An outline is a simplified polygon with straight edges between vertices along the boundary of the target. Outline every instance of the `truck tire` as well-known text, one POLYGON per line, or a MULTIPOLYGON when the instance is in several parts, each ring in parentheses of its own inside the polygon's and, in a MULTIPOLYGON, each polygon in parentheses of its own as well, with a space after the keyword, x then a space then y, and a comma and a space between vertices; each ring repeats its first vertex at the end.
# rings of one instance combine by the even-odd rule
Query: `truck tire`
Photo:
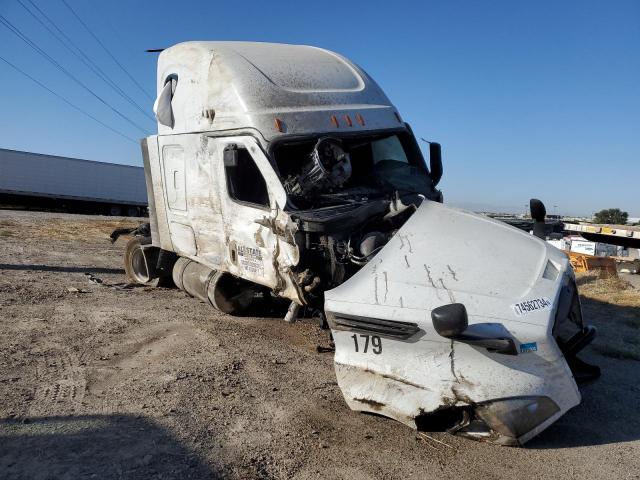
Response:
POLYGON ((139 207, 133 206, 129 206, 128 208, 127 206, 126 215, 129 217, 139 217, 140 215, 140 211, 139 207))
POLYGON ((173 287, 173 282, 170 276, 158 276, 155 267, 155 261, 151 261, 148 257, 146 259, 142 246, 151 244, 151 237, 146 237, 136 236, 128 241, 125 249, 124 260, 125 273, 127 282, 134 283, 156 287, 173 287))
POLYGON ((111 205, 108 210, 110 216, 121 216, 122 214, 122 207, 118 205, 111 205))

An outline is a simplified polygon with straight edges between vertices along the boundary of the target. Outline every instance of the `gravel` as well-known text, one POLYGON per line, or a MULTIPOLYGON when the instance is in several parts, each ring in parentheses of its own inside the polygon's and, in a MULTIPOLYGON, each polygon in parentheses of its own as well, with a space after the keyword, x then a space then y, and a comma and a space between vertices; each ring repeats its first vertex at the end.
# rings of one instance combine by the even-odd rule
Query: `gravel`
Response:
MULTIPOLYGON (((136 225, 133 220, 47 213, 0 211, 0 399, 0 478, 177 478, 289 479, 332 478, 364 479, 455 478, 640 478, 640 364, 635 360, 610 358, 591 352, 588 360, 601 365, 604 374, 598 382, 583 388, 583 402, 523 449, 500 447, 436 433, 421 435, 395 421, 349 411, 336 384, 327 335, 311 320, 288 324, 278 317, 229 317, 175 289, 110 288, 124 283, 121 258, 124 239, 111 246, 107 237, 114 226, 136 225)), ((585 299, 585 311, 600 328, 615 328, 617 305, 585 299)))

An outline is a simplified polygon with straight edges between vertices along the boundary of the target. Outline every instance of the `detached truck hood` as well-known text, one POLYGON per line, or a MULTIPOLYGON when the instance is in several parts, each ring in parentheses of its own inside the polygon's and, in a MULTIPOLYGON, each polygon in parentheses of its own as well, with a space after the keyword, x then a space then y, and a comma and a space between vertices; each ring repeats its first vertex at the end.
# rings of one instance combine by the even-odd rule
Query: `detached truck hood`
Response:
POLYGON ((415 428, 430 428, 443 419, 433 414, 448 409, 460 410, 462 417, 446 427, 471 436, 484 436, 500 443, 521 444, 539 432, 581 400, 571 372, 552 334, 561 293, 573 278, 566 255, 543 241, 499 221, 426 200, 377 255, 350 279, 338 287, 325 293, 325 307, 336 345, 335 364, 338 381, 347 402, 355 410, 375 412, 398 420, 415 428), (508 338, 514 347, 514 354, 507 355, 476 345, 450 340, 439 335, 433 327, 431 313, 436 307, 459 302, 467 308, 470 328, 508 338), (463 413, 470 409, 481 413, 483 408, 491 410, 492 414, 476 415, 489 430, 469 433, 474 415, 463 413), (512 418, 518 410, 538 412, 523 420, 512 418), (532 400, 526 404, 507 403, 515 397, 532 400), (496 399, 508 399, 494 408, 496 399))

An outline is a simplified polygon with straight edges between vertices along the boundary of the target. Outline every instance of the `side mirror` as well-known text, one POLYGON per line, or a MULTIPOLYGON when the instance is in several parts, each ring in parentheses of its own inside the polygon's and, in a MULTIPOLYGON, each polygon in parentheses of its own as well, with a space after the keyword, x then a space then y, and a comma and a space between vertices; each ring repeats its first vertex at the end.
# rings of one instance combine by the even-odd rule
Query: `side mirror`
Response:
POLYGON ((517 355, 516 345, 512 337, 502 324, 488 323, 482 323, 469 326, 466 308, 463 304, 454 303, 434 308, 431 313, 432 323, 437 333, 443 337, 456 341, 478 347, 484 348, 491 352, 508 355, 517 355))
POLYGON ((431 314, 433 324, 436 331, 439 335, 448 338, 453 338, 459 335, 467 329, 468 325, 468 318, 466 309, 464 305, 459 303, 455 303, 453 304, 445 305, 435 308, 431 314))
POLYGON ((546 209, 544 203, 538 199, 532 198, 530 201, 530 210, 531 216, 534 221, 533 226, 533 235, 544 240, 546 235, 545 234, 545 225, 546 209))
POLYGON ((546 215, 546 209, 544 203, 538 199, 532 198, 530 201, 530 210, 531 216, 534 220, 544 222, 546 215))
POLYGON ((438 184, 441 179, 443 173, 443 169, 441 149, 441 144, 434 142, 429 142, 430 164, 430 173, 434 187, 438 184))
POLYGON ((231 145, 224 150, 223 155, 223 161, 224 167, 238 167, 238 151, 235 145, 231 145))

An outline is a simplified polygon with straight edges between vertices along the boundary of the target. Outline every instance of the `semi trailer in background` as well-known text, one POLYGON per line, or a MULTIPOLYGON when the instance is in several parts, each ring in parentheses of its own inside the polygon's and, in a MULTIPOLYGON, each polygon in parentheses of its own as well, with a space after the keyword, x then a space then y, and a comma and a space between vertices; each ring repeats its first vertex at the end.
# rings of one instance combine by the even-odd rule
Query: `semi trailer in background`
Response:
POLYGON ((142 167, 131 166, 4 149, 0 149, 0 205, 14 207, 112 215, 139 216, 146 213, 147 199, 144 171, 142 167))

